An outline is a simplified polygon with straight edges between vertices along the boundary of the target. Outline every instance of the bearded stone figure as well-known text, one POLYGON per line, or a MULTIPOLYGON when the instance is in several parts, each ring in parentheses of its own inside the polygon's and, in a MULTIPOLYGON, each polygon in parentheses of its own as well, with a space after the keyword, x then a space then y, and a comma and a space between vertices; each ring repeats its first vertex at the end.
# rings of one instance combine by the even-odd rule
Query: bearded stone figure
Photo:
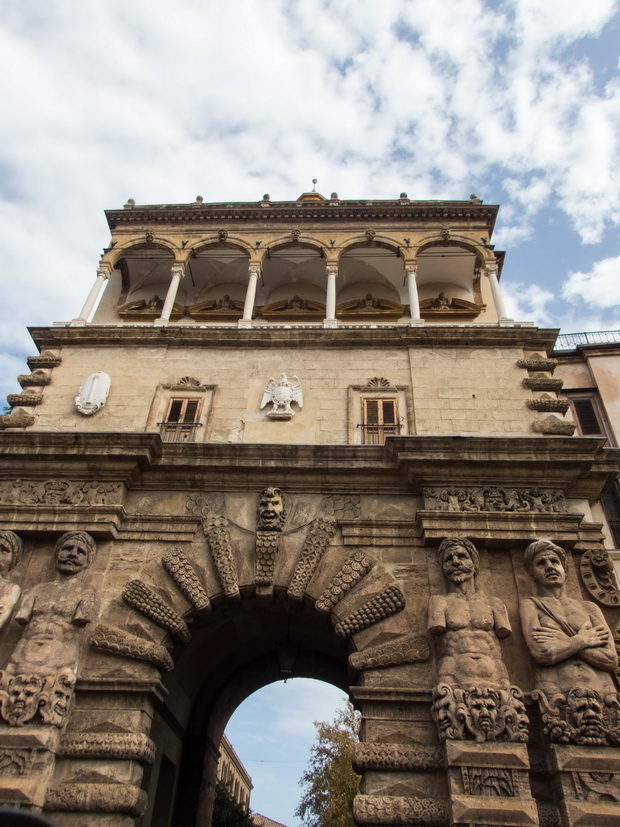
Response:
POLYGON ((475 579, 479 566, 479 554, 471 542, 462 538, 449 538, 442 542, 438 551, 441 568, 448 583, 448 594, 431 596, 429 604, 428 631, 436 637, 438 683, 433 692, 433 715, 437 724, 441 740, 512 741, 527 741, 527 719, 520 689, 511 685, 502 657, 500 640, 512 634, 505 606, 500 599, 481 594, 477 589, 475 579))
POLYGON ((54 581, 39 584, 25 594, 15 618, 24 630, 4 673, 0 673, 0 714, 9 725, 20 726, 33 718, 39 710, 44 723, 60 726, 70 702, 76 675, 83 628, 95 617, 95 592, 86 579, 85 572, 96 551, 95 540, 87 532, 74 531, 61 535, 54 552, 57 574, 54 581))
POLYGON ((567 597, 564 592, 567 575, 567 556, 564 550, 548 540, 539 540, 529 545, 525 551, 524 564, 536 585, 536 596, 522 599, 520 607, 523 632, 530 652, 536 663, 534 697, 539 701, 546 733, 553 742, 599 745, 620 743, 617 689, 611 674, 619 664, 611 632, 598 606, 591 602, 567 597))

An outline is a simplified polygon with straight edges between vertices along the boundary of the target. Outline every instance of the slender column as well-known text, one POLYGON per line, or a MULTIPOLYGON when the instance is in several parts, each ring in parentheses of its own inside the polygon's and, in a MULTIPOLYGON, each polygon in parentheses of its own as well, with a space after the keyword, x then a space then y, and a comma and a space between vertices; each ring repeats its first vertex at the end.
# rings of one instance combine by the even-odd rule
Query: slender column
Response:
POLYGON ((248 269, 248 283, 245 300, 243 316, 239 323, 239 327, 251 327, 252 323, 252 318, 258 281, 260 274, 260 268, 256 265, 251 265, 248 269))
POLYGON ((335 314, 336 310, 336 282, 338 270, 337 266, 329 264, 326 268, 327 277, 326 300, 326 314, 323 326, 330 327, 336 326, 337 323, 335 314))
POLYGON ((407 285, 410 309, 410 316, 412 321, 420 321, 420 310, 416 276, 417 276, 417 265, 413 264, 405 267, 407 285))
POLYGON ((166 324, 170 319, 171 314, 178 290, 180 282, 185 273, 185 265, 179 262, 175 262, 171 268, 171 282, 165 300, 163 308, 161 313, 161 317, 155 321, 156 325, 166 324))
POLYGON ((87 322, 89 316, 94 306, 103 286, 105 281, 110 278, 111 268, 109 264, 103 264, 98 267, 96 280, 91 289, 79 315, 73 322, 78 323, 83 323, 87 322))
POLYGON ((498 268, 496 264, 492 264, 490 265, 486 265, 485 271, 489 280, 495 306, 499 319, 506 319, 507 315, 498 280, 498 268))

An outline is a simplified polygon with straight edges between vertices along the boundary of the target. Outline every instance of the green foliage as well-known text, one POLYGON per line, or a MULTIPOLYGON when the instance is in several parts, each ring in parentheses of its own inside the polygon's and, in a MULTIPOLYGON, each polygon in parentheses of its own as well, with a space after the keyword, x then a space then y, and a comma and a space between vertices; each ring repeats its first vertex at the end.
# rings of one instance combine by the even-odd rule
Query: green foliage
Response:
POLYGON ((355 827, 353 816, 353 799, 359 791, 359 776, 352 770, 352 764, 354 744, 358 741, 360 717, 348 702, 346 706, 340 710, 332 722, 314 722, 317 731, 316 742, 312 747, 309 763, 299 783, 304 789, 301 799, 294 814, 302 819, 305 827, 355 827))
POLYGON ((234 798, 226 785, 219 780, 216 785, 212 821, 211 823, 212 827, 254 827, 251 815, 234 798))

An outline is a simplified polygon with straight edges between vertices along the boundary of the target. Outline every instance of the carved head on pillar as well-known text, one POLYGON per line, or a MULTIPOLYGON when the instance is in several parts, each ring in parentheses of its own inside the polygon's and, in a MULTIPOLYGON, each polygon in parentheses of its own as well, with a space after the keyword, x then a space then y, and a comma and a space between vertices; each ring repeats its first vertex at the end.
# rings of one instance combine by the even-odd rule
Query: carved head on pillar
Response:
POLYGON ((60 537, 56 544, 54 553, 57 571, 66 575, 75 575, 85 570, 91 562, 96 552, 96 543, 92 536, 86 532, 80 531, 72 531, 64 534, 60 537))
POLYGON ((280 488, 268 487, 261 492, 257 510, 257 529, 265 531, 281 531, 285 522, 286 514, 286 510, 284 496, 280 488))
POLYGON ((592 689, 583 689, 577 688, 570 691, 567 698, 567 716, 569 721, 576 730, 572 740, 578 744, 603 745, 607 744, 605 713, 605 705, 600 693, 592 689))
POLYGON ((446 578, 455 583, 461 583, 474 577, 479 567, 479 555, 473 543, 463 538, 446 538, 440 545, 438 551, 440 565, 446 578))
POLYGON ((501 704, 499 692, 488 687, 471 690, 467 695, 467 705, 470 717, 470 727, 477 740, 493 740, 489 737, 496 728, 501 704))
POLYGON ((566 552, 560 547, 548 540, 539 540, 529 545, 524 552, 524 566, 536 583, 542 586, 562 587, 565 583, 567 570, 567 559, 566 552))
POLYGON ((0 578, 11 570, 19 561, 21 557, 23 549, 23 543, 20 537, 12 531, 4 530, 0 532, 0 578))
POLYGON ((43 694, 43 700, 40 711, 40 715, 43 722, 55 726, 61 726, 63 720, 68 712, 75 684, 76 678, 71 672, 67 670, 54 678, 49 678, 43 694))
POLYGON ((41 699, 41 692, 43 685, 43 679, 36 675, 18 674, 10 679, 7 693, 3 700, 2 714, 5 720, 12 726, 21 726, 34 717, 41 699))

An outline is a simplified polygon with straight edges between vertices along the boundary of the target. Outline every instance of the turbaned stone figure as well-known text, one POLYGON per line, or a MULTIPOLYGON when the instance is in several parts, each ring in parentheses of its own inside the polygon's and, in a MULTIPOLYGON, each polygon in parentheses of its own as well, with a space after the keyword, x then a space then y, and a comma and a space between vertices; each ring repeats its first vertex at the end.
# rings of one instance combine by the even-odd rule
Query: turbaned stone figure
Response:
POLYGON ((441 740, 527 741, 527 719, 520 689, 511 685, 502 657, 500 640, 512 634, 505 606, 498 598, 483 595, 477 590, 475 579, 479 566, 479 555, 472 542, 461 538, 450 538, 442 541, 438 551, 441 568, 448 582, 448 594, 431 596, 429 604, 428 631, 437 638, 437 672, 438 682, 433 691, 433 716, 437 724, 441 740))
POLYGON ((529 650, 536 664, 534 698, 539 701, 546 733, 553 742, 600 746, 620 743, 620 732, 618 728, 618 699, 617 688, 611 673, 619 665, 612 634, 598 606, 592 602, 570 598, 564 594, 567 572, 567 554, 562 548, 547 540, 539 540, 526 547, 523 563, 536 584, 536 596, 523 599, 520 606, 523 631, 529 650))
POLYGON ((75 682, 83 627, 94 619, 96 604, 94 590, 87 581, 84 574, 96 551, 96 542, 87 532, 73 531, 62 534, 55 547, 56 577, 54 581, 38 584, 26 593, 14 619, 23 626, 24 630, 0 679, 0 715, 10 726, 20 726, 33 718, 38 711, 44 723, 60 726, 67 711, 75 682))

